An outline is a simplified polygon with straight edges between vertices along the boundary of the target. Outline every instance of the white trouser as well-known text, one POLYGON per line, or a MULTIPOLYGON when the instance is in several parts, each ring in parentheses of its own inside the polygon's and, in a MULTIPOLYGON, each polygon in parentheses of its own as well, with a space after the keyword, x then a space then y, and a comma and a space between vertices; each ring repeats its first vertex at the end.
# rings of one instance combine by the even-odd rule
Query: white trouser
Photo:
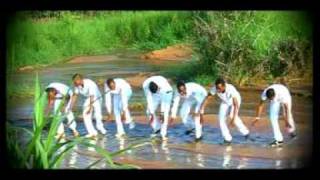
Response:
MULTIPOLYGON (((76 124, 73 113, 72 111, 68 111, 68 110, 70 106, 71 100, 69 100, 67 106, 65 108, 66 115, 68 122, 67 121, 67 126, 73 131, 77 130, 76 129, 76 124)), ((54 103, 54 113, 58 112, 57 113, 57 115, 61 116, 62 114, 59 108, 62 102, 62 99, 56 99, 54 103)), ((62 121, 61 121, 58 126, 57 133, 60 134, 64 133, 64 126, 62 121)))
POLYGON ((97 100, 93 99, 95 100, 93 104, 93 109, 88 115, 87 112, 90 107, 90 98, 87 98, 84 103, 83 108, 83 117, 85 126, 89 135, 97 135, 97 131, 96 130, 93 126, 92 119, 92 114, 94 111, 94 115, 96 120, 96 128, 99 130, 105 130, 104 127, 102 120, 102 114, 101 107, 102 101, 101 99, 97 100))
POLYGON ((201 106, 202 102, 198 102, 190 100, 185 100, 182 105, 181 109, 180 110, 180 116, 182 119, 183 124, 189 129, 191 129, 195 128, 196 138, 200 138, 202 134, 202 125, 200 122, 200 116, 195 116, 191 114, 190 113, 191 108, 194 106, 195 110, 193 111, 198 112, 201 106))
MULTIPOLYGON (((281 131, 280 132, 279 122, 278 122, 280 110, 281 104, 280 102, 271 101, 270 104, 269 116, 273 130, 275 140, 279 141, 283 141, 283 137, 281 131)), ((291 133, 295 131, 295 126, 294 121, 291 110, 292 108, 292 106, 291 99, 288 103, 288 122, 291 127, 289 129, 288 127, 288 132, 291 133)), ((283 112, 285 109, 283 108, 283 112)), ((285 113, 284 111, 283 113, 285 113)), ((282 106, 283 107, 283 104, 282 106)))
MULTIPOLYGON (((232 139, 232 137, 228 128, 227 123, 227 119, 228 115, 231 119, 233 115, 234 108, 233 104, 229 105, 226 103, 222 102, 220 105, 219 112, 219 121, 220 127, 222 134, 223 138, 227 141, 231 141, 232 139)), ((249 131, 246 126, 245 126, 237 113, 235 116, 234 123, 242 135, 246 135, 250 132, 249 131)), ((240 111, 241 100, 239 97, 238 102, 239 104, 238 107, 240 111)))
POLYGON ((125 99, 121 99, 121 96, 118 94, 113 94, 113 109, 115 117, 117 128, 117 133, 120 135, 125 133, 121 119, 121 114, 123 109, 124 108, 124 111, 126 119, 126 123, 130 123, 132 122, 132 118, 129 111, 128 107, 124 107, 123 107, 122 100, 127 102, 125 103, 128 104, 129 98, 130 100, 132 94, 132 90, 130 89, 129 89, 124 93, 125 97, 125 99))
POLYGON ((169 118, 170 107, 172 99, 172 91, 161 96, 157 94, 153 94, 152 97, 153 107, 152 112, 147 112, 147 114, 151 113, 154 114, 154 118, 152 123, 151 124, 152 127, 155 132, 161 128, 160 133, 162 137, 166 137, 167 133, 168 122, 169 118), (158 119, 157 114, 156 116, 155 112, 161 102, 160 112, 164 114, 163 115, 164 120, 162 124, 160 122, 158 119))

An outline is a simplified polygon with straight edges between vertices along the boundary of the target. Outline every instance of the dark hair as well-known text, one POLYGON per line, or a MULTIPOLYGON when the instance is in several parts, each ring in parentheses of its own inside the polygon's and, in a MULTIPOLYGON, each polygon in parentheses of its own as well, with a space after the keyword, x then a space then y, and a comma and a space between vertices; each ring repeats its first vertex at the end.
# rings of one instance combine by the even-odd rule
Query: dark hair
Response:
POLYGON ((158 87, 156 83, 152 82, 150 82, 149 87, 149 88, 152 93, 156 93, 158 89, 158 87))
POLYGON ((109 87, 112 82, 114 83, 114 79, 112 78, 110 78, 106 80, 106 83, 109 87))
POLYGON ((81 74, 77 73, 72 76, 72 80, 75 80, 77 78, 83 79, 83 76, 81 74))
POLYGON ((179 87, 184 86, 185 86, 185 82, 183 80, 179 80, 177 83, 177 88, 180 93, 179 88, 179 87))
POLYGON ((45 89, 45 92, 48 93, 54 91, 56 91, 56 89, 51 87, 49 87, 45 89))
POLYGON ((273 88, 269 88, 266 92, 266 95, 268 99, 270 99, 274 97, 275 96, 275 92, 273 88))
POLYGON ((221 85, 225 86, 225 82, 226 83, 224 79, 221 77, 220 77, 216 79, 215 83, 216 87, 218 84, 223 84, 221 85))

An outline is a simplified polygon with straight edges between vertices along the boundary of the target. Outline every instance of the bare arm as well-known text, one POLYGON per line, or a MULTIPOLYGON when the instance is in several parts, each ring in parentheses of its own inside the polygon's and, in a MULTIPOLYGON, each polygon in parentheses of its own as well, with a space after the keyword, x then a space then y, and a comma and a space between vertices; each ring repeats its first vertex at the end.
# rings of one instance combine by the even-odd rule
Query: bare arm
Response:
POLYGON ((288 113, 289 115, 289 110, 288 105, 286 102, 284 105, 284 114, 285 126, 289 128, 290 128, 289 120, 288 117, 289 119, 288 113))
POLYGON ((202 103, 200 107, 200 112, 204 112, 204 110, 208 103, 208 99, 213 96, 209 93, 206 97, 202 103))
POLYGON ((264 107, 264 103, 265 105, 264 101, 260 100, 260 102, 256 109, 256 116, 251 125, 254 126, 256 122, 260 119, 261 114, 264 107))
POLYGON ((232 115, 233 119, 232 117, 233 121, 234 119, 238 113, 239 111, 239 107, 238 100, 235 98, 233 98, 233 108, 234 106, 233 117, 232 115))
POLYGON ((48 102, 47 106, 45 110, 46 115, 50 114, 49 113, 49 110, 52 108, 54 101, 52 98, 48 97, 48 102))
POLYGON ((94 96, 91 95, 89 98, 90 98, 90 101, 88 111, 85 113, 89 114, 92 110, 94 101, 94 96))
POLYGON ((260 100, 260 102, 258 106, 257 105, 256 113, 256 117, 259 118, 260 118, 262 111, 264 107, 264 103, 265 105, 264 101, 260 100))
POLYGON ((73 111, 75 104, 76 101, 78 96, 77 94, 73 94, 71 98, 71 101, 70 110, 73 111))

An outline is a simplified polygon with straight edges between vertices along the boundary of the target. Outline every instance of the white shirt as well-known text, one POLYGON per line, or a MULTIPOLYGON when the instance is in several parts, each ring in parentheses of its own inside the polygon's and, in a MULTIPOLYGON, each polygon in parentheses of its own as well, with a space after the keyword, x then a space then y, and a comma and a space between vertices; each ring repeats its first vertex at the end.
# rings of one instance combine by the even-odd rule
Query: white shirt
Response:
POLYGON ((222 93, 217 92, 216 87, 217 86, 213 86, 210 90, 210 94, 213 95, 217 94, 220 99, 221 99, 223 103, 225 103, 229 105, 232 105, 233 103, 233 98, 237 98, 238 102, 241 98, 240 93, 237 91, 235 87, 231 84, 226 83, 225 85, 226 87, 225 86, 225 91, 226 92, 222 93))
POLYGON ((80 86, 75 87, 74 92, 76 94, 81 94, 86 97, 94 96, 93 97, 94 99, 92 100, 95 100, 101 97, 101 94, 97 85, 95 82, 89 79, 83 79, 83 86, 84 87, 80 86))
POLYGON ((271 88, 274 89, 275 93, 275 96, 273 100, 271 101, 274 101, 282 103, 287 103, 291 102, 291 96, 289 91, 287 87, 281 84, 273 84, 265 89, 261 95, 261 99, 264 101, 267 100, 266 91, 271 88))
POLYGON ((105 103, 108 113, 111 114, 111 108, 112 110, 111 103, 111 94, 116 94, 121 96, 122 105, 124 109, 128 107, 127 94, 124 93, 128 91, 126 90, 131 90, 131 87, 129 83, 123 79, 119 78, 115 78, 114 80, 115 84, 115 90, 111 90, 108 86, 106 82, 104 85, 105 95, 105 103))
POLYGON ((150 113, 151 112, 152 112, 153 107, 152 96, 153 95, 149 88, 149 86, 150 82, 154 82, 158 87, 159 89, 155 94, 160 96, 161 97, 171 91, 172 93, 172 88, 168 81, 162 76, 153 76, 151 77, 150 77, 143 82, 143 89, 145 93, 147 100, 147 105, 150 113))
POLYGON ((67 95, 72 96, 73 93, 71 89, 66 85, 62 83, 56 82, 52 82, 54 83, 50 83, 47 87, 48 88, 53 88, 57 90, 57 93, 55 97, 57 98, 61 98, 67 95))
MULTIPOLYGON (((205 88, 198 84, 191 82, 187 83, 185 83, 186 89, 186 95, 184 96, 180 95, 177 90, 175 93, 175 95, 173 103, 172 111, 172 117, 176 117, 178 107, 180 99, 183 99, 189 101, 195 101, 198 103, 202 103, 206 96, 207 96, 207 92, 205 88)), ((194 112, 197 113, 199 112, 194 112)))

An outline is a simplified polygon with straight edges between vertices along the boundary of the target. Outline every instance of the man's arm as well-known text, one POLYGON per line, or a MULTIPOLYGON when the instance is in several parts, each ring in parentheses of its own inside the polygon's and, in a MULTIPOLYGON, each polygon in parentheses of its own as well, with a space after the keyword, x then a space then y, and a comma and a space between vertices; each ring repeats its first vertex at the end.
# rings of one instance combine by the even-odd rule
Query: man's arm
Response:
POLYGON ((180 96, 177 94, 176 94, 173 101, 173 105, 171 111, 171 118, 174 119, 176 118, 177 110, 178 112, 178 107, 180 99, 180 96))
POLYGON ((111 95, 110 90, 105 83, 105 103, 106 109, 108 113, 108 115, 111 115, 112 110, 111 101, 111 95))
POLYGON ((230 123, 231 126, 233 126, 235 118, 239 111, 239 106, 237 98, 234 97, 232 98, 233 102, 233 108, 234 108, 232 116, 230 123))
POLYGON ((155 115, 154 114, 153 108, 154 110, 153 105, 152 96, 151 92, 147 89, 144 89, 146 98, 147 100, 147 107, 148 111, 151 115, 155 115))
POLYGON ((285 117, 284 115, 285 125, 288 129, 289 128, 291 127, 289 123, 289 118, 288 120, 289 116, 288 116, 290 112, 289 111, 288 104, 286 103, 284 103, 284 113, 285 117))
POLYGON ((75 102, 76 102, 78 95, 74 93, 71 98, 71 102, 70 109, 72 111, 74 111, 75 102))
POLYGON ((88 111, 87 110, 86 114, 89 114, 92 110, 93 109, 94 97, 92 94, 89 98, 90 98, 90 101, 88 111))
POLYGON ((260 100, 260 102, 256 109, 256 114, 255 118, 252 123, 252 126, 254 126, 256 122, 260 119, 261 114, 264 107, 265 102, 262 100, 260 100))
POLYGON ((208 99, 213 96, 210 94, 212 93, 208 93, 208 94, 202 103, 200 107, 200 112, 204 112, 204 110, 208 103, 208 99))
POLYGON ((54 103, 54 100, 52 98, 48 97, 48 102, 47 106, 45 110, 45 113, 48 117, 49 111, 52 107, 54 103))

